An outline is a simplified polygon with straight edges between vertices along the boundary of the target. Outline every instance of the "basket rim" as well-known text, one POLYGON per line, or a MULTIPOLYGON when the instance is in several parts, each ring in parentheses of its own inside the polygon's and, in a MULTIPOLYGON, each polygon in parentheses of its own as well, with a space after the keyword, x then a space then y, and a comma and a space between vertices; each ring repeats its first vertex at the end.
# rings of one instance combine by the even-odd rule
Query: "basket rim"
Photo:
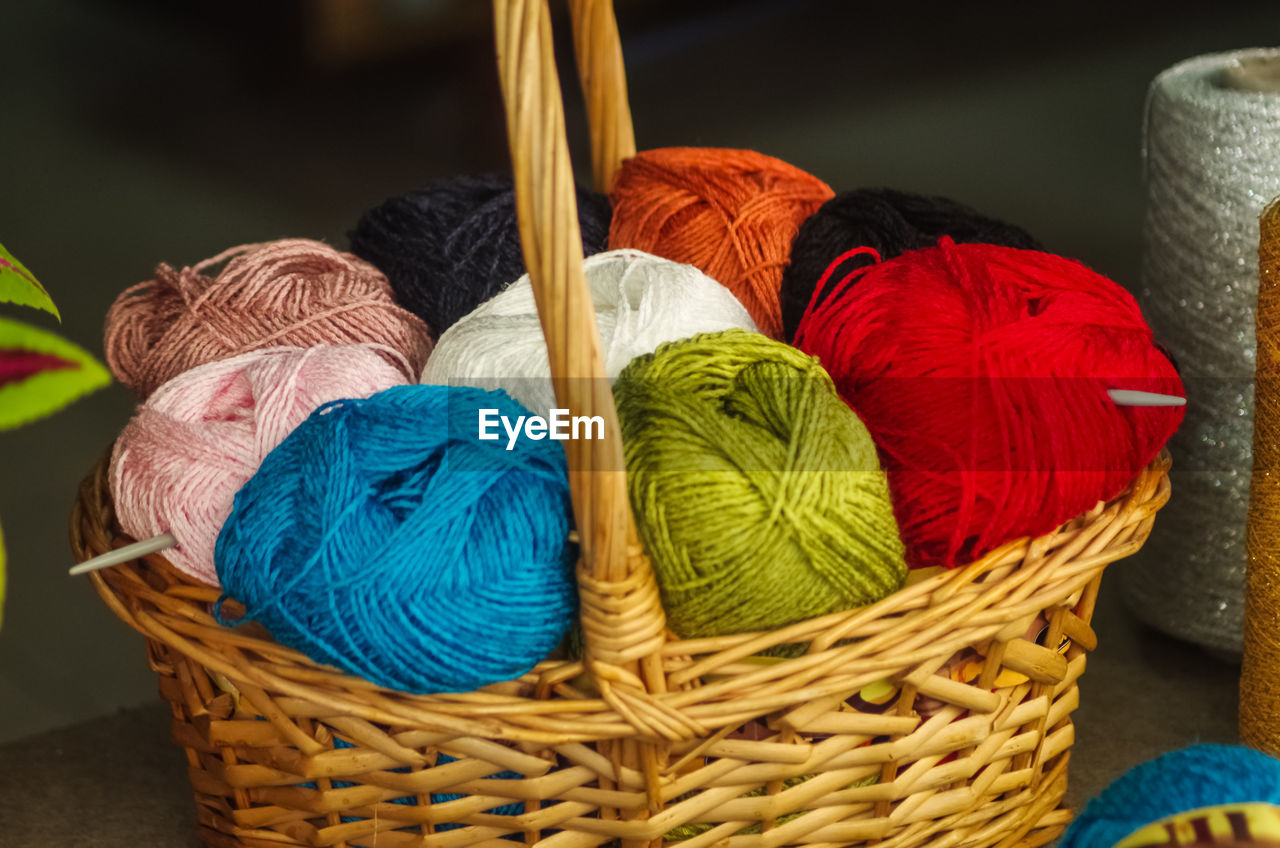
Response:
MULTIPOLYGON (((597 675, 601 691, 590 691, 594 669, 575 659, 546 659, 521 677, 471 692, 417 695, 389 690, 311 659, 245 627, 223 628, 205 608, 220 598, 221 589, 200 585, 155 554, 91 574, 95 588, 116 615, 147 638, 160 641, 222 676, 236 690, 261 688, 371 720, 495 738, 532 741, 591 741, 632 736, 673 739, 698 737, 804 702, 853 692, 879 679, 903 680, 930 673, 960 649, 1020 636, 1029 617, 1080 592, 1108 563, 1138 551, 1149 533, 1156 512, 1170 498, 1169 455, 1163 451, 1120 495, 1042 536, 1011 541, 971 564, 923 578, 870 605, 805 620, 779 630, 682 641, 669 632, 658 653, 670 690, 641 700, 608 691, 622 671, 597 675), (747 658, 780 645, 807 642, 810 648, 800 656, 763 660, 747 658)), ((81 484, 72 516, 72 548, 79 562, 131 541, 116 524, 104 457, 81 484)))

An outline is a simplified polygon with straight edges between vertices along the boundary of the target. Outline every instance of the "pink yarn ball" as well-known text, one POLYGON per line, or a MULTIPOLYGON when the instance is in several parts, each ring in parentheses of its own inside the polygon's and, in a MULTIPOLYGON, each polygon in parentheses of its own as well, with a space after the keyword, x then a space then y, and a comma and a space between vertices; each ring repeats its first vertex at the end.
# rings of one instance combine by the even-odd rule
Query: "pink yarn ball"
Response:
POLYGON ((139 409, 116 442, 108 478, 120 527, 139 540, 170 532, 178 543, 164 554, 175 567, 206 584, 218 585, 213 557, 216 539, 231 509, 236 492, 255 473, 263 458, 316 408, 332 400, 366 397, 393 386, 416 382, 412 362, 384 345, 365 345, 270 348, 212 362, 182 373, 160 386, 139 409))
POLYGON ((113 375, 143 400, 171 377, 208 362, 274 347, 380 343, 413 361, 419 372, 432 348, 430 330, 420 319, 397 304, 385 275, 371 264, 321 242, 297 238, 235 247, 191 267, 177 269, 161 263, 154 278, 124 290, 108 310, 104 330, 104 353, 113 375))

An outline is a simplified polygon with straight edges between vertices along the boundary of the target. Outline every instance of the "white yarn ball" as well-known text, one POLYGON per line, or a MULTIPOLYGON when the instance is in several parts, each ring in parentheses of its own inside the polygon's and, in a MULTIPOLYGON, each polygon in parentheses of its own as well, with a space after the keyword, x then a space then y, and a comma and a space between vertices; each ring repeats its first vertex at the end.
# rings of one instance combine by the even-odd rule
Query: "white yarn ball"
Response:
MULTIPOLYGON (((758 331, 745 308, 729 290, 693 266, 674 262, 632 248, 603 252, 585 259, 584 271, 594 305, 607 376, 614 379, 634 357, 653 352, 660 344, 704 333, 737 328, 758 331)), ((446 330, 440 337, 422 373, 421 383, 471 386, 488 389, 503 389, 533 412, 546 418, 555 404, 547 350, 537 312, 530 277, 526 274, 446 330)))

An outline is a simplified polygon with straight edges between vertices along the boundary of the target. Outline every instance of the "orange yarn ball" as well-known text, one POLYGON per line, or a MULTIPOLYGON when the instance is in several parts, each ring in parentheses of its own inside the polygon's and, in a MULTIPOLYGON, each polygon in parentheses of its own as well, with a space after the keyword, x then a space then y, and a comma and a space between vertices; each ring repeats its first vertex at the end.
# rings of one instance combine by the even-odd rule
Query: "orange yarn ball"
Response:
POLYGON ((761 331, 773 338, 782 338, 779 292, 783 270, 788 263, 792 244, 801 223, 833 195, 831 188, 815 177, 780 160, 753 151, 709 148, 665 148, 638 153, 621 164, 610 197, 614 210, 609 239, 609 248, 634 248, 694 266, 730 289, 742 302, 761 331))

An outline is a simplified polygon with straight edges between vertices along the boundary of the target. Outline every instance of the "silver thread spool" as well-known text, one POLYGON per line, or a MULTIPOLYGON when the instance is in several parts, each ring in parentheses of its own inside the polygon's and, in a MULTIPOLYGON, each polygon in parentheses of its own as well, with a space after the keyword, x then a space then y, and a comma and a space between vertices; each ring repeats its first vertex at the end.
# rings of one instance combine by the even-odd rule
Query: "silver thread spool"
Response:
POLYGON ((1140 301, 1147 318, 1180 365, 1189 402, 1185 422, 1172 441, 1174 498, 1159 516, 1143 554, 1120 572, 1126 600, 1137 616, 1158 629, 1228 656, 1239 655, 1242 645, 1246 523, 1252 455, 1253 378, 1255 361, 1254 310, 1257 295, 1259 216, 1266 203, 1280 191, 1280 48, 1261 48, 1197 57, 1175 65, 1155 78, 1148 96, 1144 150, 1147 195, 1140 301))

